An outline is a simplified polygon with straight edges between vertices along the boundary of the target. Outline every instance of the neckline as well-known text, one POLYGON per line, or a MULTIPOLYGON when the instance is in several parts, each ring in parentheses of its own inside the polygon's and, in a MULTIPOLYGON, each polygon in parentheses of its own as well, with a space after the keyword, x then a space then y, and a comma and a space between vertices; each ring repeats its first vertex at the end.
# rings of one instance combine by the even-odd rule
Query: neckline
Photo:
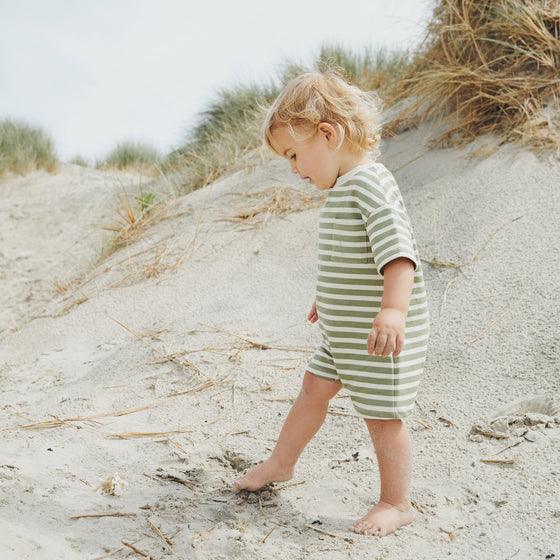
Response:
POLYGON ((347 179, 363 169, 372 166, 375 162, 366 162, 368 163, 361 164, 353 168, 344 174, 338 177, 335 183, 332 188, 333 189, 343 183, 347 179))

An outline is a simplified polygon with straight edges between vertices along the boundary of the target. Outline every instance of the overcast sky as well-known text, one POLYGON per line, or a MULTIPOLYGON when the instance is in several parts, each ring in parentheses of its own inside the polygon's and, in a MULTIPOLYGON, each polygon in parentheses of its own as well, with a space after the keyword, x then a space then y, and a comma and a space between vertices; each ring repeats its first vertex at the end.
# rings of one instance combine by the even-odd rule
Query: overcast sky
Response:
POLYGON ((15 118, 43 127, 55 140, 59 156, 66 160, 78 154, 92 161, 105 156, 120 140, 146 141, 164 153, 179 145, 186 132, 218 89, 239 83, 266 82, 287 59, 304 62, 317 53, 322 45, 334 43, 357 49, 366 47, 413 48, 421 39, 431 12, 432 0, 218 0, 0 0, 0 118, 15 118))

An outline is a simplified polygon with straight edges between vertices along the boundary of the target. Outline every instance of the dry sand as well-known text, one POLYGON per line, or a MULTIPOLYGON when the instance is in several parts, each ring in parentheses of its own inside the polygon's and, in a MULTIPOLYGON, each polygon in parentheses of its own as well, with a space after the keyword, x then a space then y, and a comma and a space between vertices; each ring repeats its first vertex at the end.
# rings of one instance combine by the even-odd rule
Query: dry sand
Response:
POLYGON ((264 459, 272 447, 320 334, 304 321, 314 296, 317 208, 272 217, 258 227, 227 220, 237 213, 260 204, 245 194, 289 186, 297 206, 299 193, 315 193, 288 173, 284 162, 269 160, 175 201, 162 221, 145 232, 142 238, 95 265, 108 236, 99 227, 111 219, 119 189, 136 190, 138 177, 64 165, 58 176, 37 172, 23 178, 5 178, 0 185, 0 373, 2 397, 0 467, 0 556, 3 560, 48 559, 155 558, 218 559, 540 559, 560 552, 560 418, 532 413, 489 425, 493 410, 531 394, 560 398, 558 331, 560 161, 506 145, 485 156, 482 140, 463 149, 427 149, 422 142, 428 130, 424 127, 384 144, 382 161, 394 171, 406 201, 424 260, 465 266, 424 266, 431 307, 432 335, 425 377, 414 417, 407 422, 414 441, 412 497, 419 514, 413 524, 383 539, 353 535, 346 528, 376 502, 378 483, 375 459, 363 422, 355 416, 346 397, 334 399, 325 425, 303 454, 292 485, 257 495, 235 495, 232 483, 249 464, 264 459), (53 282, 72 278, 72 289, 56 294, 53 282), (472 433, 475 424, 488 435, 472 433))

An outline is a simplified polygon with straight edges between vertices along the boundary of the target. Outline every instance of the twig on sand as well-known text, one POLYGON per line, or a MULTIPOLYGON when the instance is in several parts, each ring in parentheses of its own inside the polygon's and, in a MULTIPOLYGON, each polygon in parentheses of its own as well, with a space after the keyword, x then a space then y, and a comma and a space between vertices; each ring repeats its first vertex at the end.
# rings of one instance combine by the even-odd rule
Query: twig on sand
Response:
POLYGON ((227 376, 221 376, 223 377, 218 377, 204 381, 201 385, 182 391, 166 395, 161 398, 171 398, 191 393, 200 391, 218 384, 220 382, 225 382, 227 376))
POLYGON ((129 548, 135 552, 137 554, 150 560, 156 560, 155 558, 143 552, 138 549, 133 545, 124 541, 121 541, 123 545, 129 548))
POLYGON ((444 306, 446 302, 447 297, 447 293, 452 284, 456 281, 456 278, 455 278, 449 282, 444 292, 441 305, 440 308, 440 316, 441 316, 443 309, 444 306))
POLYGON ((103 514, 89 514, 70 517, 70 519, 92 518, 113 517, 131 517, 136 516, 136 513, 105 513, 103 514))
POLYGON ((159 528, 149 519, 147 519, 147 520, 149 524, 157 535, 161 538, 164 543, 168 548, 170 552, 174 555, 175 553, 171 545, 164 536, 161 532, 159 528))
POLYGON ((472 344, 478 340, 489 330, 496 324, 504 317, 511 312, 517 307, 518 307, 521 302, 521 300, 520 300, 506 311, 491 324, 486 328, 476 337, 468 342, 468 344, 472 344))
POLYGON ((207 205, 209 197, 212 191, 212 183, 209 188, 202 208, 197 221, 193 238, 189 242, 174 265, 170 269, 167 275, 158 281, 157 284, 159 284, 164 281, 168 279, 170 275, 178 269, 189 252, 190 250, 190 257, 193 257, 198 236, 201 230, 201 225, 203 216, 206 210, 207 205))
POLYGON ((155 481, 160 482, 175 482, 186 485, 191 486, 196 486, 196 484, 192 482, 167 474, 158 474, 157 477, 152 476, 145 473, 143 473, 146 477, 150 478, 155 481))
MULTIPOLYGON (((191 433, 191 430, 171 430, 173 431, 157 432, 131 432, 112 434, 107 434, 108 437, 122 439, 137 438, 150 437, 167 436, 168 434, 191 433)), ((165 440, 166 442, 168 438, 165 440)))
POLYGON ((504 464, 513 464, 516 462, 515 459, 489 459, 481 458, 480 461, 485 463, 504 464))
POLYGON ((250 405, 246 405, 240 416, 237 421, 234 425, 225 435, 228 435, 232 433, 237 426, 238 426, 242 419, 249 406, 250 405))
POLYGON ((524 216, 520 216, 511 220, 497 229, 487 240, 480 249, 470 261, 461 264, 438 260, 439 259, 426 259, 422 258, 421 260, 430 264, 437 268, 454 268, 459 269, 469 265, 473 264, 496 234, 504 228, 516 221, 522 218, 524 216))
POLYGON ((59 418, 53 415, 49 415, 54 419, 26 425, 21 425, 5 429, 27 429, 50 428, 59 427, 65 425, 75 427, 72 423, 77 422, 93 422, 98 423, 96 420, 109 417, 117 417, 130 414, 164 404, 164 401, 161 401, 133 408, 99 415, 68 418, 59 418))
POLYGON ((303 484, 307 482, 307 481, 303 480, 305 481, 295 482, 297 483, 292 483, 279 487, 275 488, 276 491, 278 491, 291 487, 303 484))
POLYGON ((422 419, 418 418, 413 418, 413 422, 414 421, 422 426, 426 429, 432 429, 432 427, 429 423, 422 419))
POLYGON ((306 524, 305 526, 315 531, 335 538, 339 538, 347 542, 353 543, 354 542, 352 538, 339 535, 325 531, 314 526, 309 524, 306 524))
POLYGON ((170 438, 167 438, 167 441, 175 446, 180 450, 187 455, 189 455, 189 453, 181 446, 176 442, 170 438))
POLYGON ((324 200, 324 193, 312 194, 291 188, 281 187, 273 187, 263 191, 251 193, 235 193, 236 196, 257 200, 261 204, 253 204, 248 208, 237 211, 233 216, 223 216, 221 220, 236 222, 247 226, 261 229, 266 223, 271 216, 280 215, 286 215, 296 212, 306 210, 320 206, 324 200))
POLYGON ((411 501, 411 505, 418 511, 423 514, 425 514, 425 510, 416 502, 412 500, 411 501))
POLYGON ((110 316, 107 317, 112 320, 118 324, 130 333, 136 338, 151 348, 156 354, 165 359, 165 361, 170 361, 178 364, 186 368, 190 368, 194 370, 199 374, 204 376, 203 372, 195 365, 184 357, 182 354, 181 356, 175 355, 167 355, 160 351, 155 346, 150 343, 142 336, 138 333, 135 332, 116 319, 110 316))
POLYGON ((261 542, 264 543, 272 533, 278 526, 278 524, 274 524, 273 528, 271 529, 267 535, 263 538, 261 542))
POLYGON ((277 521, 271 519, 267 517, 264 511, 262 503, 260 496, 258 498, 259 507, 262 515, 266 522, 269 522, 274 524, 274 526, 272 530, 266 535, 262 541, 264 543, 270 535, 278 526, 286 527, 288 526, 277 521))
POLYGON ((212 329, 215 331, 224 333, 234 337, 245 342, 251 346, 258 349, 267 350, 272 349, 289 351, 304 352, 308 353, 314 351, 314 349, 308 348, 289 347, 281 346, 276 346, 264 343, 259 343, 247 338, 243 337, 232 332, 215 326, 202 323, 198 323, 201 325, 212 329))
POLYGON ((518 445, 524 441, 525 439, 522 437, 520 437, 505 447, 501 449, 494 453, 492 455, 496 455, 500 454, 508 449, 509 449, 518 445))

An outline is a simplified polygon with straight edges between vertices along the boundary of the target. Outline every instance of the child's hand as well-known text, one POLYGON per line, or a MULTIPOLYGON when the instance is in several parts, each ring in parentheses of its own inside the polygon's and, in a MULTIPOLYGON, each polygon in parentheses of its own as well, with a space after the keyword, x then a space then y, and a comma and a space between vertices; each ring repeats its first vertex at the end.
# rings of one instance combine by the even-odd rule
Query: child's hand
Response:
POLYGON ((318 320, 318 316, 316 308, 316 301, 314 301, 312 305, 311 311, 309 313, 307 319, 309 322, 314 323, 318 320))
POLYGON ((367 348, 369 354, 374 354, 377 356, 387 357, 392 353, 394 358, 400 354, 404 341, 404 336, 407 314, 397 309, 389 308, 383 308, 377 315, 374 321, 372 329, 368 337, 367 348))

